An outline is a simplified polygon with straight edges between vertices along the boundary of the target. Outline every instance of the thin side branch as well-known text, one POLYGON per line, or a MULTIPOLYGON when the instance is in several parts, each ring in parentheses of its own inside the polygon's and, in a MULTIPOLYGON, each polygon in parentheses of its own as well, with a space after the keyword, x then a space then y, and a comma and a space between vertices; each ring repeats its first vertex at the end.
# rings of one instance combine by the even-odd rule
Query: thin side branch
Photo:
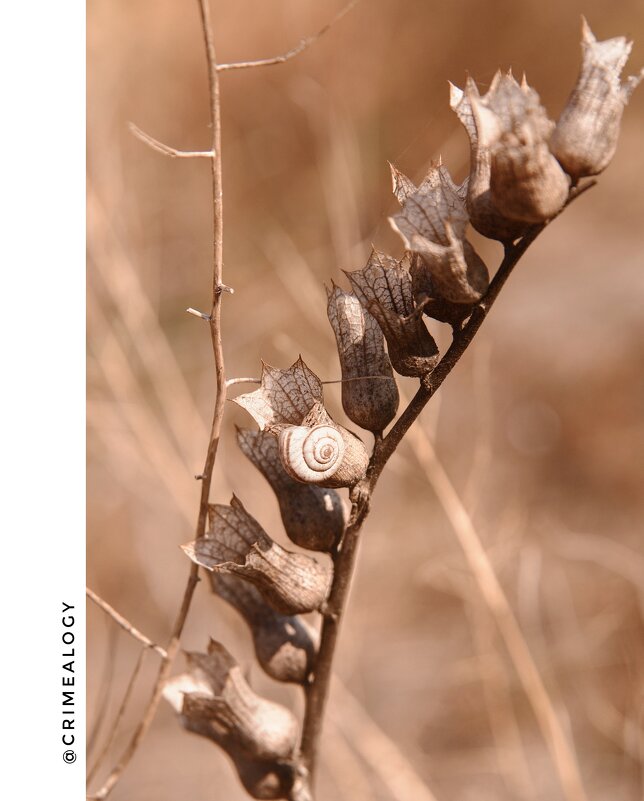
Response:
POLYGON ((146 648, 153 650, 163 659, 167 658, 167 653, 165 649, 155 643, 142 633, 135 627, 123 616, 117 612, 114 608, 87 586, 86 591, 87 597, 106 613, 123 629, 146 648))
POLYGON ((174 158, 207 158, 211 159, 215 158, 215 151, 211 150, 207 151, 185 151, 176 149, 154 138, 145 132, 133 123, 131 121, 128 126, 131 132, 134 136, 154 150, 164 155, 174 158))
POLYGON ((315 34, 301 40, 299 43, 284 54, 264 59, 249 61, 244 61, 221 64, 217 65, 217 71, 219 72, 277 65, 285 62, 293 58, 306 50, 319 39, 357 5, 360 0, 351 0, 331 21, 326 24, 315 34))

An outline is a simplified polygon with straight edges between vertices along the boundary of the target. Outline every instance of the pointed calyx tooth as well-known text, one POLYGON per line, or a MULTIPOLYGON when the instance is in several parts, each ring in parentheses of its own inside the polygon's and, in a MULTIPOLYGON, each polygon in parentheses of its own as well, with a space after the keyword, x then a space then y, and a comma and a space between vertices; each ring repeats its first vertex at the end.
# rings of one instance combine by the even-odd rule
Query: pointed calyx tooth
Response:
POLYGON ((263 363, 260 388, 251 393, 241 395, 233 400, 248 412, 255 420, 261 429, 280 424, 299 425, 315 403, 323 400, 322 383, 316 374, 310 370, 300 357, 290 368, 280 369, 263 363))
POLYGON ((345 511, 341 498, 335 490, 310 484, 305 484, 292 478, 286 471, 281 462, 277 437, 268 432, 260 432, 243 429, 238 429, 237 438, 240 449, 266 478, 277 498, 284 527, 287 535, 295 544, 307 549, 319 551, 330 551, 343 535, 345 524, 345 511))
POLYGON ((609 164, 616 150, 622 114, 632 92, 644 77, 644 69, 622 83, 621 74, 631 52, 632 44, 622 36, 598 42, 582 16, 582 62, 579 76, 555 129, 550 142, 550 148, 565 170, 576 183, 581 177, 599 174, 609 164))
MULTIPOLYGON (((468 76, 464 91, 450 83, 450 106, 464 126, 470 140, 470 174, 467 189, 466 205, 471 224, 482 235, 509 244, 524 234, 527 228, 526 223, 510 219, 504 216, 495 205, 490 187, 491 173, 491 150, 480 142, 477 121, 472 108, 472 98, 479 99, 480 95, 474 80, 468 76)), ((511 75, 497 72, 485 99, 491 99, 501 84, 507 81, 514 81, 511 75)))
POLYGON ((298 731, 297 721, 291 712, 284 707, 259 696, 248 685, 237 662, 220 643, 211 641, 207 653, 187 653, 188 671, 167 681, 162 694, 179 715, 179 720, 185 729, 211 740, 226 752, 232 760, 246 789, 253 798, 266 799, 286 798, 295 778, 290 763, 296 746, 298 731))
POLYGON ((554 124, 549 120, 536 92, 526 85, 520 86, 511 75, 501 76, 494 83, 485 97, 479 97, 473 93, 468 94, 477 129, 479 146, 489 150, 491 198, 496 209, 505 217, 527 223, 541 223, 554 216, 563 206, 568 196, 569 180, 550 151, 548 145, 554 124))
POLYGON ((451 302, 472 304, 480 299, 487 289, 489 280, 486 266, 465 237, 468 218, 465 200, 467 185, 456 186, 446 167, 439 163, 432 166, 418 189, 404 198, 401 211, 389 219, 392 226, 401 236, 408 250, 422 256, 432 280, 433 291, 441 297, 451 302))
POLYGON ((310 673, 313 669, 319 641, 318 633, 300 617, 283 615, 275 611, 265 601, 256 587, 234 575, 210 572, 209 576, 213 592, 237 610, 243 617, 250 629, 258 662, 267 674, 277 681, 305 684, 310 673))
POLYGON ((356 295, 333 285, 332 289, 327 291, 328 300, 327 314, 335 335, 342 374, 342 402, 345 413, 356 424, 362 428, 374 432, 382 432, 395 416, 400 401, 389 358, 385 352, 383 335, 377 322, 362 306, 356 295))
POLYGON ((257 586, 264 599, 277 611, 287 615, 318 610, 329 593, 332 576, 331 564, 321 564, 307 555, 287 551, 270 538, 255 519, 247 511, 234 495, 229 506, 217 504, 209 507, 209 528, 204 536, 184 546, 183 550, 196 563, 209 570, 235 574, 257 586))
POLYGON ((437 346, 424 324, 421 311, 414 304, 410 275, 404 264, 374 249, 365 268, 346 273, 355 294, 363 306, 377 321, 386 339, 390 359, 395 370, 402 375, 418 377, 430 373, 438 363, 439 355, 437 346))
POLYGON ((369 462, 369 455, 361 439, 332 420, 321 402, 317 402, 310 410, 299 426, 277 426, 273 429, 279 436, 279 453, 282 464, 289 476, 298 481, 334 488, 352 487, 365 476, 369 462))
POLYGON ((366 475, 369 457, 363 442, 355 435, 334 422, 324 410, 322 384, 319 378, 305 364, 300 357, 291 367, 285 370, 263 365, 260 389, 234 399, 252 415, 260 427, 279 437, 281 462, 289 476, 295 480, 331 488, 351 487, 366 475), (316 430, 313 436, 310 430, 314 426, 316 430))

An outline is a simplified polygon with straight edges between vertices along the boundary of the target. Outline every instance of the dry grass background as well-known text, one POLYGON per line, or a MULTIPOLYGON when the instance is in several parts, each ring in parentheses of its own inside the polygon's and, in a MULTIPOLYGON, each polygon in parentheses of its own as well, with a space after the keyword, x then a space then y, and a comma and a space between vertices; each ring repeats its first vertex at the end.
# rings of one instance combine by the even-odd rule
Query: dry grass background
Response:
MULTIPOLYGON (((444 466, 470 511, 576 752, 590 801, 637 801, 644 788, 644 512, 643 257, 644 90, 639 89, 627 111, 618 155, 595 189, 575 205, 531 248, 474 345, 422 419, 444 466)), ((332 333, 326 320, 323 284, 363 265, 371 244, 401 252, 386 219, 396 206, 390 192, 387 159, 416 179, 439 152, 459 179, 467 170, 467 138, 448 106, 447 79, 462 84, 466 70, 484 87, 499 66, 525 71, 553 117, 557 115, 578 72, 580 12, 585 13, 599 39, 623 33, 635 39, 633 70, 644 63, 644 7, 640 1, 464 0, 366 0, 305 54, 286 65, 222 76, 225 219, 225 281, 236 289, 224 306, 224 337, 228 376, 257 375, 260 358, 284 368, 300 353, 323 378, 339 377, 332 333)), ((191 538, 199 497, 194 475, 202 466, 214 384, 207 327, 183 312, 187 306, 208 309, 212 202, 206 162, 166 159, 137 142, 126 129, 128 119, 177 148, 207 147, 207 84, 196 3, 175 0, 94 0, 88 7, 89 277, 89 460, 88 583, 152 638, 165 641, 189 567, 178 546, 191 538)), ((558 801, 562 792, 529 704, 445 515, 407 442, 392 461, 375 495, 339 651, 336 670, 351 694, 337 686, 326 731, 321 779, 321 799, 420 799, 386 749, 396 744, 439 801, 558 801)), ((226 760, 213 746, 183 733, 165 706, 113 797, 115 801, 234 801, 245 798, 226 760)), ((212 5, 219 60, 255 58, 281 53, 330 19, 340 4, 307 0, 219 0, 212 5)), ((137 646, 90 607, 88 641, 90 762, 101 746, 137 658, 137 646)), ((283 538, 276 501, 235 447, 233 423, 250 422, 231 404, 215 476, 213 500, 226 503, 233 489, 274 538, 283 538)), ((211 597, 201 585, 184 637, 185 649, 203 649, 209 635, 222 640, 248 665, 254 685, 288 704, 300 705, 296 689, 271 684, 252 663, 248 635, 233 612, 211 597)), ((147 698, 157 656, 147 654, 110 759, 116 758, 147 698)), ((486 241, 480 247, 490 266, 499 263, 499 247, 486 241)), ((330 386, 326 397, 340 416, 339 388, 330 386)))

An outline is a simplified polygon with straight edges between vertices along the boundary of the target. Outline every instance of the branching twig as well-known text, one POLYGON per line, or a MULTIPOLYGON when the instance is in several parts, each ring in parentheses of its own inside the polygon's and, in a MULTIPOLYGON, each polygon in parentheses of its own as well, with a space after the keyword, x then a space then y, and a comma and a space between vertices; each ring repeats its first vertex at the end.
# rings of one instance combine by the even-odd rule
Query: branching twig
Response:
POLYGON ((203 151, 187 151, 179 150, 165 144, 146 133, 133 123, 129 122, 129 129, 133 135, 154 150, 164 155, 174 158, 206 158, 213 159, 215 155, 213 150, 203 151))
POLYGON ((88 587, 86 587, 86 594, 93 602, 105 612, 122 628, 147 648, 155 651, 163 659, 167 658, 167 653, 165 649, 155 643, 143 634, 136 628, 124 617, 120 614, 110 605, 88 587))
POLYGON ((277 56, 264 59, 228 63, 216 65, 218 72, 276 65, 283 63, 298 55, 307 49, 319 39, 334 25, 356 6, 360 0, 351 0, 344 8, 340 10, 332 20, 326 24, 315 34, 303 39, 295 46, 285 53, 277 56))

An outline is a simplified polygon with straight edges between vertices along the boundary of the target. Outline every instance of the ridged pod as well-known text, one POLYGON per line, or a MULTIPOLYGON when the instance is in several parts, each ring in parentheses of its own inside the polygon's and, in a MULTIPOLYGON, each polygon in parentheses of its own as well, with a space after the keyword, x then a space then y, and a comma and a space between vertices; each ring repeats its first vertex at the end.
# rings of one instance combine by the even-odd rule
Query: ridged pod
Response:
POLYGON ((269 800, 287 798, 293 785, 294 773, 291 760, 297 742, 298 728, 297 722, 289 710, 254 693, 245 680, 238 664, 221 644, 211 641, 207 654, 196 653, 188 654, 188 672, 170 679, 164 687, 163 695, 176 711, 185 729, 208 739, 224 750, 231 759, 246 790, 252 798, 269 800))
POLYGON ((475 121, 480 146, 489 150, 491 157, 490 189, 494 205, 504 217, 528 223, 541 223, 553 217, 563 206, 568 196, 570 181, 550 151, 548 144, 554 125, 547 117, 536 92, 524 82, 521 86, 513 79, 509 78, 499 82, 493 94, 489 92, 483 99, 472 93, 468 95, 475 121))
POLYGON ((331 563, 321 564, 311 557, 303 554, 290 552, 273 541, 234 495, 229 506, 216 504, 209 507, 209 529, 203 537, 183 546, 183 550, 194 562, 210 570, 234 574, 256 585, 262 596, 273 609, 285 615, 291 615, 318 610, 325 601, 329 591, 333 573, 331 563))
MULTIPOLYGON (((470 140, 470 172, 467 188, 466 203, 470 221, 474 228, 484 236, 509 244, 524 234, 527 229, 527 224, 519 221, 510 219, 501 214, 494 202, 490 186, 491 176, 491 154, 490 149, 481 145, 470 100, 470 96, 479 97, 479 91, 473 79, 468 76, 464 91, 450 83, 450 106, 465 128, 470 140)), ((510 73, 503 75, 499 70, 494 77, 486 98, 493 96, 502 81, 514 80, 510 73)))
POLYGON ((471 304, 479 300, 488 288, 489 280, 487 268, 465 236, 468 219, 465 198, 468 183, 456 186, 447 169, 440 161, 433 164, 419 187, 412 192, 413 183, 392 168, 394 193, 403 207, 399 213, 390 218, 391 225, 401 236, 408 250, 422 257, 431 280, 433 291, 442 298, 452 303, 471 304))
POLYGON ((633 45, 622 36, 603 41, 597 41, 586 21, 582 17, 582 65, 576 84, 560 117, 550 142, 550 148, 565 170, 576 182, 579 178, 598 174, 609 164, 616 150, 622 114, 631 94, 644 76, 644 70, 621 83, 621 75, 633 45))
POLYGON ((331 290, 327 290, 328 303, 327 314, 335 334, 342 375, 342 402, 345 413, 356 425, 373 432, 382 432, 395 416, 398 407, 399 397, 390 362, 384 348, 384 337, 377 322, 362 306, 356 295, 345 291, 334 284, 331 290))
POLYGON ((332 489, 303 483, 292 478, 283 467, 280 457, 277 437, 267 432, 258 432, 245 429, 238 429, 237 434, 238 443, 242 451, 260 471, 268 481, 277 498, 284 527, 289 538, 300 547, 318 551, 330 551, 342 536, 345 524, 345 510, 340 496, 332 489))
POLYGON ((319 640, 317 632, 299 617, 281 615, 267 605, 261 594, 254 586, 235 576, 211 572, 210 579, 213 592, 228 603, 240 613, 250 628, 258 662, 267 674, 277 681, 304 684, 313 668, 319 640))
POLYGON ((391 257, 374 249, 365 268, 346 273, 355 294, 364 308, 376 319, 386 339, 390 359, 395 370, 402 375, 416 377, 427 375, 434 369, 440 357, 437 345, 424 324, 422 311, 415 307, 410 274, 406 266, 408 259, 397 261, 391 257))

